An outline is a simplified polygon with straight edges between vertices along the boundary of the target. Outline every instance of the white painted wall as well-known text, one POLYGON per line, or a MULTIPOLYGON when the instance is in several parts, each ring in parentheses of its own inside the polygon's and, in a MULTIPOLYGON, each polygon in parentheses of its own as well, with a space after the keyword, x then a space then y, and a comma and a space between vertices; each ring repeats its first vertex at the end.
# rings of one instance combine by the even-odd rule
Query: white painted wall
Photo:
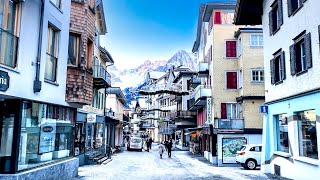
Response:
POLYGON ((275 0, 265 0, 263 4, 263 17, 262 17, 264 41, 265 48, 264 49, 265 82, 266 92, 266 101, 270 101, 285 97, 301 92, 320 87, 320 74, 319 67, 320 69, 319 40, 318 26, 320 25, 320 18, 319 13, 320 1, 316 0, 310 0, 305 2, 302 7, 294 16, 288 17, 287 0, 282 0, 283 12, 283 24, 275 35, 271 36, 269 34, 269 19, 268 14, 272 8, 270 6, 275 0), (305 29, 307 33, 311 32, 312 54, 313 61, 312 59, 313 66, 307 73, 297 77, 290 74, 290 61, 289 46, 293 44, 293 39, 305 29), (285 53, 286 78, 281 85, 271 85, 270 68, 270 61, 273 57, 272 54, 281 48, 285 53))
POLYGON ((0 64, 0 70, 8 72, 10 77, 10 88, 5 92, 0 91, 0 96, 11 96, 45 102, 67 106, 69 105, 65 102, 66 82, 67 61, 68 53, 69 27, 70 17, 70 8, 71 0, 64 0, 60 10, 59 10, 50 3, 49 0, 45 0, 45 10, 43 22, 43 29, 40 72, 40 81, 42 81, 42 90, 38 93, 33 93, 33 83, 35 76, 36 66, 31 63, 36 63, 38 45, 38 41, 40 21, 40 14, 41 0, 35 1, 26 1, 21 3, 20 28, 17 68, 13 69, 0 64), (48 23, 49 22, 60 29, 59 38, 59 47, 57 71, 57 85, 54 85, 44 82, 44 78, 46 58, 48 23))

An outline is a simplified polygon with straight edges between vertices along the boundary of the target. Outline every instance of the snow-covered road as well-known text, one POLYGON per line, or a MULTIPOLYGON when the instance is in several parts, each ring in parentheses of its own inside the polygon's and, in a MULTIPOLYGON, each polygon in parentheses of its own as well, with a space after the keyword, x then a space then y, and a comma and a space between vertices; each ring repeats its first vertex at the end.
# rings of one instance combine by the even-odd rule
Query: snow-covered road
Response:
POLYGON ((183 151, 173 151, 171 159, 165 154, 163 159, 160 160, 156 144, 151 152, 126 151, 112 156, 112 161, 104 165, 99 165, 83 166, 79 168, 79 177, 75 179, 93 179, 98 180, 102 179, 123 180, 155 180, 162 179, 160 180, 184 179, 188 180, 193 179, 234 179, 238 180, 245 179, 259 179, 263 180, 269 178, 258 170, 251 171, 238 167, 216 167, 212 165, 202 157, 194 157, 187 152, 183 151))

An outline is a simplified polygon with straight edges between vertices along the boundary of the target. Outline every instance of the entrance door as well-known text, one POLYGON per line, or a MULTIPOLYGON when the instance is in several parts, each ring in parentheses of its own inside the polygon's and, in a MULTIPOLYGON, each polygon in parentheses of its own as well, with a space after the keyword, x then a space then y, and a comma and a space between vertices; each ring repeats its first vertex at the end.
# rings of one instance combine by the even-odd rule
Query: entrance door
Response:
POLYGON ((16 171, 17 163, 18 149, 19 151, 18 143, 19 139, 18 132, 18 127, 15 127, 16 123, 19 122, 20 106, 20 101, 18 100, 11 100, 9 101, 1 101, 0 104, 0 165, 0 174, 3 173, 12 173, 16 171))

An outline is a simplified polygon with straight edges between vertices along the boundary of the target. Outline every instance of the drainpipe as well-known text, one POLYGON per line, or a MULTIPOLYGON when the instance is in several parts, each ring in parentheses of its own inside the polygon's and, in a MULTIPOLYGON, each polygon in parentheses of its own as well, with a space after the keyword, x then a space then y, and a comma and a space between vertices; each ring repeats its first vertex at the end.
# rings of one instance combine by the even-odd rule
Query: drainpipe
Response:
POLYGON ((33 86, 34 93, 39 92, 41 91, 41 87, 42 83, 39 79, 40 69, 41 54, 42 46, 42 39, 43 23, 44 11, 44 7, 45 3, 44 0, 41 0, 41 3, 40 20, 39 34, 38 41, 38 50, 36 62, 36 75, 33 86))

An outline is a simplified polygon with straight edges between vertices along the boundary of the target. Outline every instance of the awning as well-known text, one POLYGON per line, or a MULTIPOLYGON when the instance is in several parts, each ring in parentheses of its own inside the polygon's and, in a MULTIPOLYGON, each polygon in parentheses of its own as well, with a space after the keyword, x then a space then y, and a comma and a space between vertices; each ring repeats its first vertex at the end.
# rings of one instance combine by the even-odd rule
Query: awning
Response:
POLYGON ((184 135, 188 135, 196 133, 196 131, 192 131, 190 132, 184 133, 184 135))
POLYGON ((191 131, 202 130, 202 127, 197 127, 193 128, 185 128, 190 132, 191 131))

